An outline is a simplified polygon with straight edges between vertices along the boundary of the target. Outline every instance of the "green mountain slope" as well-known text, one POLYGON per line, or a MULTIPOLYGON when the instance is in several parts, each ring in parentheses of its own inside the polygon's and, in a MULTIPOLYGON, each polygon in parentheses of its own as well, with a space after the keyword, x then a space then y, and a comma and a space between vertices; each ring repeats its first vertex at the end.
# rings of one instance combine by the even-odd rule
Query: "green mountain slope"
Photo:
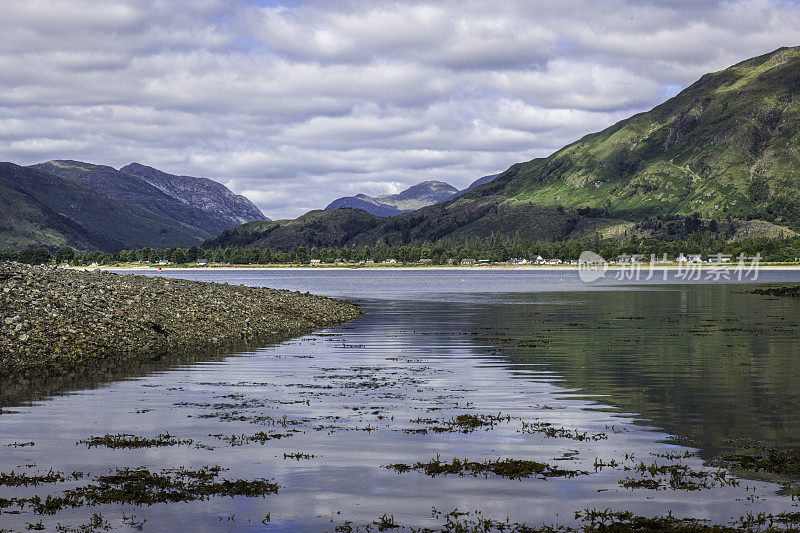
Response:
MULTIPOLYGON (((0 249, 17 249, 43 245, 55 248, 70 245, 86 249, 100 248, 112 243, 104 242, 99 235, 91 235, 68 217, 50 208, 40 200, 36 190, 32 190, 20 175, 33 171, 8 163, 0 163, 0 249)), ((92 205, 96 199, 90 192, 74 189, 61 191, 77 206, 83 204, 82 207, 92 205)), ((37 181, 50 190, 56 190, 46 176, 39 176, 37 181)))
POLYGON ((546 205, 560 205, 575 209, 589 207, 608 210, 614 216, 637 220, 643 216, 699 213, 706 218, 760 218, 799 228, 800 221, 800 47, 782 49, 748 60, 722 71, 706 75, 678 95, 648 112, 636 115, 598 133, 589 135, 548 157, 513 166, 476 195, 491 193, 506 197, 510 205, 531 202, 546 205))
POLYGON ((431 206, 389 218, 380 217, 359 209, 348 208, 312 211, 296 219, 265 222, 252 222, 224 232, 202 244, 207 248, 219 248, 233 246, 287 250, 297 246, 336 247, 353 247, 383 243, 391 246, 424 241, 431 242, 446 239, 464 241, 476 236, 537 237, 558 240, 591 236, 608 228, 619 226, 623 221, 604 218, 590 218, 547 206, 532 205, 505 206, 501 197, 488 196, 475 199, 461 199, 431 206))
POLYGON ((379 226, 383 218, 359 209, 343 208, 335 210, 314 210, 294 220, 264 221, 254 221, 223 232, 215 238, 205 241, 204 246, 211 248, 231 246, 284 249, 288 249, 298 245, 307 245, 325 247, 341 247, 347 245, 354 237, 379 226))

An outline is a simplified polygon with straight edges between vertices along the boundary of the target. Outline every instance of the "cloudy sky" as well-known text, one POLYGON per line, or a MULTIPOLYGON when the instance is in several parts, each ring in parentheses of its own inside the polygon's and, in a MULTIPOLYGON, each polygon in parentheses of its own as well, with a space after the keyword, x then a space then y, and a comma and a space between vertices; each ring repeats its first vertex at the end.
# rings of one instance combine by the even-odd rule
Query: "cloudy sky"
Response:
POLYGON ((26 164, 53 159, 74 159, 120 167, 134 160, 173 173, 208 176, 249 197, 271 218, 295 217, 343 195, 391 193, 427 179, 441 179, 461 188, 482 175, 499 172, 514 163, 549 154, 566 143, 661 102, 704 74, 783 46, 800 45, 800 3, 772 0, 713 1, 461 0, 428 2, 338 1, 251 2, 231 0, 170 1, 166 0, 4 0, 0 20, 0 159, 26 164))

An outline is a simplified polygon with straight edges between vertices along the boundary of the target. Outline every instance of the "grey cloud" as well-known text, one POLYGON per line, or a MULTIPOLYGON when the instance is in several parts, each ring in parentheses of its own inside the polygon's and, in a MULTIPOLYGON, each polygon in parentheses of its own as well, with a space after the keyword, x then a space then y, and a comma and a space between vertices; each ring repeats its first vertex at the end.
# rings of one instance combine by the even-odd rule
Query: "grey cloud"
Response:
POLYGON ((249 195, 271 218, 294 217, 346 194, 394 192, 424 179, 441 179, 461 188, 479 176, 503 170, 513 163, 545 155, 583 135, 659 103, 666 93, 687 85, 703 74, 782 46, 800 44, 800 5, 775 0, 691 1, 580 0, 395 2, 386 0, 306 1, 279 8, 260 7, 244 1, 202 0, 190 4, 152 0, 32 0, 6 3, 0 23, 0 158, 26 164, 54 158, 70 158, 121 166, 135 160, 175 173, 209 176, 249 195))

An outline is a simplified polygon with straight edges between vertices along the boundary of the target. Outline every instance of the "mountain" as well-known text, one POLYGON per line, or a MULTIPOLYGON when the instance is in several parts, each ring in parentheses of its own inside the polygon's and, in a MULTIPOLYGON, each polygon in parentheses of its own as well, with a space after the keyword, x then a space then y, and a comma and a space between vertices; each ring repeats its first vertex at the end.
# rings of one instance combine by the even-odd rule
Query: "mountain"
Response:
POLYGON ((353 237, 361 235, 374 228, 381 234, 381 222, 388 220, 360 209, 342 208, 337 210, 314 210, 296 219, 275 221, 256 221, 223 231, 220 235, 204 242, 203 246, 209 248, 233 246, 262 248, 289 249, 298 245, 306 245, 322 247, 341 247, 350 243, 353 237))
POLYGON ((0 163, 0 249, 18 249, 33 246, 63 247, 70 246, 87 250, 119 250, 124 248, 167 247, 198 243, 202 240, 197 234, 173 220, 157 216, 146 210, 107 197, 93 189, 36 168, 19 166, 12 163, 0 163))
POLYGON ((392 205, 384 204, 375 198, 362 194, 355 195, 357 196, 343 197, 335 200, 328 205, 324 210, 333 210, 350 208, 362 210, 379 217, 390 217, 398 215, 404 212, 392 205))
POLYGON ((705 75, 675 97, 649 111, 622 121, 598 133, 591 134, 547 157, 512 166, 484 190, 484 194, 500 194, 510 206, 529 202, 545 205, 560 205, 574 209, 591 207, 604 210, 616 216, 633 219, 656 215, 688 215, 695 212, 708 219, 759 218, 796 228, 800 227, 800 53, 800 47, 781 49, 740 63, 722 71, 705 75))
POLYGON ((466 188, 456 193, 455 197, 459 196, 471 191, 477 187, 485 184, 490 182, 501 174, 492 174, 494 175, 489 175, 479 178, 473 182, 466 188))
MULTIPOLYGON (((590 134, 547 157, 516 164, 492 180, 446 202, 378 221, 368 220, 360 232, 352 229, 339 241, 345 246, 384 242, 393 244, 498 235, 553 239, 573 238, 597 231, 608 235, 647 220, 656 233, 672 222, 667 219, 697 213, 701 220, 761 220, 800 230, 800 47, 783 48, 704 76, 676 96, 649 111, 632 116, 600 132, 590 134)), ((283 232, 291 232, 298 244, 311 235, 317 235, 324 224, 337 225, 336 210, 327 219, 319 215, 278 224, 283 232)), ((249 240, 251 246, 274 246, 270 236, 280 229, 275 226, 262 235, 243 226, 233 232, 239 240, 249 240)), ((351 214, 340 214, 351 223, 355 223, 351 214)))
POLYGON ((218 234, 229 226, 215 215, 188 204, 164 192, 136 176, 119 171, 111 167, 75 161, 50 161, 33 166, 83 186, 94 190, 106 197, 148 211, 157 217, 178 222, 202 239, 218 234))
POLYGON ((0 248, 16 249, 34 246, 62 247, 71 246, 81 249, 112 251, 128 248, 152 248, 185 247, 200 244, 203 240, 244 222, 266 219, 259 210, 247 200, 232 193, 223 186, 210 180, 165 174, 149 167, 129 165, 137 174, 145 174, 154 184, 133 173, 119 171, 111 167, 62 159, 25 167, 9 163, 0 163, 0 248))
POLYGON ((213 216, 227 227, 234 227, 240 224, 257 220, 268 220, 254 204, 244 196, 234 194, 226 186, 207 178, 202 178, 169 174, 148 166, 137 163, 132 163, 121 168, 120 172, 130 174, 137 177, 168 195, 187 205, 201 210, 213 216))
POLYGON ((494 174, 477 179, 465 189, 460 191, 445 182, 437 181, 428 181, 420 183, 394 195, 384 195, 373 197, 363 194, 340 198, 330 203, 324 210, 348 208, 360 209, 380 217, 389 217, 412 211, 430 205, 434 205, 449 200, 466 193, 479 186, 489 182, 500 174, 494 174))
POLYGON ((409 188, 397 194, 373 197, 363 194, 359 194, 355 196, 339 198, 328 205, 325 210, 348 208, 361 209, 377 216, 384 217, 393 216, 445 201, 458 194, 458 190, 445 182, 437 181, 425 181, 409 188))
POLYGON ((395 195, 386 195, 378 196, 376 199, 385 204, 394 206, 403 212, 412 211, 428 205, 432 205, 448 199, 458 192, 456 188, 444 182, 438 181, 425 181, 409 188, 395 195))
POLYGON ((252 222, 223 232, 218 236, 203 243, 204 248, 217 248, 233 246, 287 250, 297 246, 336 247, 352 247, 381 244, 393 246, 415 242, 433 242, 444 239, 464 241, 474 237, 502 236, 511 237, 533 237, 561 240, 590 236, 621 225, 624 221, 605 218, 580 216, 557 208, 530 204, 513 208, 502 206, 502 199, 495 196, 488 196, 477 200, 464 201, 461 197, 454 201, 430 206, 411 212, 388 218, 376 216, 360 209, 344 208, 336 210, 314 210, 296 219, 265 222, 252 222))

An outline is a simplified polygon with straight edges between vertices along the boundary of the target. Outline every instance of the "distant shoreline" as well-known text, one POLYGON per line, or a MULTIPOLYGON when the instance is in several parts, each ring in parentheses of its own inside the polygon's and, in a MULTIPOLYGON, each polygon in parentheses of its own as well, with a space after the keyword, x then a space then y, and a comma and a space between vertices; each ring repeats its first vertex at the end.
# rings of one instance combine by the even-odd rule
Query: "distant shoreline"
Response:
MULTIPOLYGON (((367 266, 356 264, 334 265, 272 265, 240 265, 206 266, 158 265, 146 266, 116 266, 104 265, 93 267, 74 266, 68 269, 146 272, 191 271, 233 271, 256 270, 270 270, 350 271, 365 270, 370 271, 393 270, 427 271, 577 271, 581 268, 577 265, 506 265, 499 264, 485 265, 437 265, 433 266, 384 264, 367 266)), ((696 263, 687 265, 671 264, 653 265, 652 270, 723 270, 734 271, 740 268, 737 263, 727 264, 696 263)), ((760 270, 800 270, 800 263, 759 263, 756 267, 760 270)), ((611 264, 606 267, 611 271, 631 270, 635 268, 630 265, 611 264)), ((650 271, 650 263, 643 263, 637 268, 641 271, 650 271)), ((751 269, 751 264, 745 264, 742 268, 751 269)))

